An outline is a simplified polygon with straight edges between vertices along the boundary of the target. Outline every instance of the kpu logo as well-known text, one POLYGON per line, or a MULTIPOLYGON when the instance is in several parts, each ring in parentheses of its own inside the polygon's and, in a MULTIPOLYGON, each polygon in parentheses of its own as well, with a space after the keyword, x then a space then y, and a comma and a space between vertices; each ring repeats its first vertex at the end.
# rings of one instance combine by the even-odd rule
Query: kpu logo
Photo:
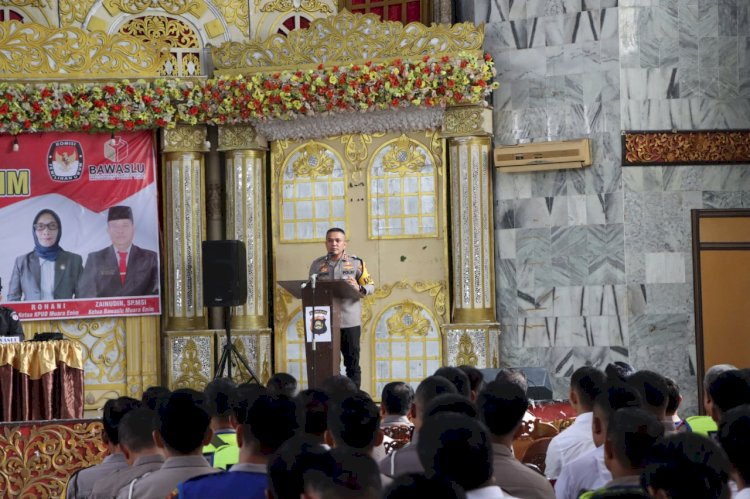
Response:
POLYGON ((48 157, 48 169, 53 180, 60 181, 72 181, 78 179, 81 175, 83 167, 84 159, 82 147, 79 142, 70 140, 63 140, 54 142, 50 146, 48 157))

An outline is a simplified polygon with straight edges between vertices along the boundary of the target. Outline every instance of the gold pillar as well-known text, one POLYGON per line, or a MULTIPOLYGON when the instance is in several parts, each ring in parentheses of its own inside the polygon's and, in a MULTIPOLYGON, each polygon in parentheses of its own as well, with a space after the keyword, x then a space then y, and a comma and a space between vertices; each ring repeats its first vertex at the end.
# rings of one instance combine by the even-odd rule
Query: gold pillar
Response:
POLYGON ((448 109, 444 121, 442 135, 447 138, 450 170, 452 265, 453 272, 451 324, 443 325, 444 345, 444 362, 449 365, 459 363, 468 363, 483 367, 494 367, 497 363, 499 325, 496 321, 494 284, 494 244, 492 188, 491 178, 492 128, 491 109, 485 106, 461 106, 448 109))
MULTIPOLYGON (((268 325, 268 285, 267 248, 268 244, 266 178, 267 141, 258 135, 252 126, 221 126, 219 130, 219 150, 225 152, 226 226, 226 238, 244 241, 247 250, 246 259, 247 299, 245 304, 232 308, 232 332, 235 344, 245 356, 261 382, 265 382, 271 373, 271 331, 268 325)), ((218 344, 224 345, 223 331, 218 344)))

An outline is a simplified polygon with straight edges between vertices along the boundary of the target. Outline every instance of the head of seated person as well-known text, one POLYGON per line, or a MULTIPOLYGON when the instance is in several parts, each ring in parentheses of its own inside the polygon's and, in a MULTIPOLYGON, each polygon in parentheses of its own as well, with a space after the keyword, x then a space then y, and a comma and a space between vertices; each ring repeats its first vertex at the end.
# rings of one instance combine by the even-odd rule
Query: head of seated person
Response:
POLYGON ((332 401, 338 401, 343 399, 358 392, 359 390, 355 383, 351 379, 344 375, 336 375, 328 378, 323 381, 320 388, 328 397, 332 401))
POLYGON ((365 392, 360 392, 343 399, 340 403, 330 405, 328 412, 326 442, 334 448, 346 447, 368 454, 372 452, 373 448, 381 444, 383 440, 383 433, 380 427, 380 415, 377 406, 365 392))
POLYGON ((413 404, 410 413, 410 418, 414 424, 415 428, 415 432, 418 432, 421 426, 424 412, 427 406, 433 399, 442 394, 457 394, 458 392, 455 385, 442 376, 429 376, 420 382, 416 390, 413 404))
POLYGON ((509 368, 500 368, 495 377, 495 381, 513 383, 520 387, 526 395, 528 392, 528 379, 525 373, 521 369, 509 368))
POLYGON ((709 393, 709 388, 716 378, 723 372, 737 369, 734 365, 726 364, 717 364, 719 365, 714 365, 707 369, 704 375, 703 382, 703 404, 706 414, 710 416, 712 413, 712 408, 713 402, 709 393))
POLYGON ((327 423, 328 405, 328 397, 322 390, 316 389, 307 389, 299 392, 295 398, 298 425, 301 432, 313 438, 317 439, 320 443, 324 443, 324 433, 328 427, 327 423))
POLYGON ((464 396, 459 394, 441 394, 433 399, 425 408, 424 418, 428 418, 437 414, 444 413, 451 413, 462 414, 472 418, 478 417, 478 412, 476 406, 471 400, 464 396))
POLYGON ((412 499, 416 498, 445 499, 464 499, 466 495, 463 489, 455 483, 438 476, 434 476, 430 478, 423 474, 414 473, 398 475, 384 490, 383 497, 390 499, 412 499))
POLYGON ((103 409, 102 422, 103 428, 102 439, 110 450, 110 453, 118 452, 118 446, 120 442, 119 435, 119 426, 124 416, 129 412, 142 406, 141 402, 131 397, 118 397, 118 398, 107 400, 104 405, 103 409))
POLYGON ((304 474, 318 470, 324 473, 332 473, 333 461, 329 451, 321 444, 305 435, 298 435, 284 442, 277 452, 270 457, 267 467, 269 484, 267 491, 267 499, 299 499, 304 492, 304 474))
POLYGON ((592 434, 595 445, 599 447, 604 444, 608 430, 609 422, 616 411, 625 408, 636 408, 641 407, 641 398, 639 393, 632 387, 618 380, 606 384, 601 392, 596 398, 594 402, 592 420, 592 434))
POLYGON ((325 472, 319 469, 306 472, 304 478, 304 499, 380 499, 382 484, 378 467, 374 460, 368 455, 346 447, 336 447, 330 453, 332 469, 325 472))
POLYGON ((284 395, 291 398, 295 397, 297 393, 297 388, 298 384, 296 378, 290 374, 286 373, 276 373, 270 377, 266 384, 266 387, 272 395, 284 395))
POLYGON ((449 380, 457 389, 458 393, 468 398, 471 396, 471 385, 468 377, 464 371, 456 367, 448 366, 438 368, 433 375, 437 376, 441 376, 449 380))
POLYGON ((154 411, 145 407, 141 407, 130 411, 123 417, 120 423, 118 431, 120 441, 119 446, 129 465, 133 465, 136 459, 143 456, 161 454, 153 439, 153 434, 157 429, 157 415, 154 411))
POLYGON ((171 392, 169 388, 162 386, 149 386, 142 394, 141 401, 144 406, 154 411, 158 410, 159 405, 165 402, 171 392))
POLYGON ((230 418, 232 411, 232 402, 235 397, 236 383, 232 380, 228 378, 216 378, 207 384, 203 392, 205 397, 206 405, 206 409, 211 417, 211 427, 214 432, 219 430, 232 429, 230 418))
POLYGON ((402 382, 390 382, 384 386, 381 395, 381 403, 380 408, 381 416, 405 416, 408 414, 414 399, 414 390, 408 383, 402 382))
POLYGON ((417 446, 418 455, 428 477, 438 476, 457 483, 467 492, 491 485, 493 474, 492 448, 487 429, 480 421, 462 414, 442 413, 425 419, 417 446))
POLYGON ((165 457, 195 455, 201 455, 203 447, 211 441, 210 417, 207 411, 205 397, 203 393, 190 389, 178 389, 171 393, 165 403, 158 411, 158 430, 155 435, 156 445, 163 449, 165 457))
POLYGON ((274 397, 268 394, 260 394, 252 403, 247 412, 246 420, 239 422, 237 429, 240 446, 240 462, 249 462, 253 458, 259 458, 265 462, 269 456, 277 451, 283 443, 293 437, 297 429, 296 407, 294 401, 283 395, 274 397))
POLYGON ((667 420, 679 420, 677 413, 679 407, 682 402, 683 398, 680 392, 679 386, 674 379, 665 376, 665 380, 667 385, 667 405, 665 411, 667 420))
POLYGON ((609 363, 605 368, 604 372, 606 377, 609 382, 618 381, 624 382, 637 371, 628 363, 621 361, 616 361, 612 363, 609 363))
POLYGON ((473 366, 467 365, 462 365, 457 367, 464 372, 467 376, 469 380, 470 386, 470 396, 471 400, 475 401, 478 395, 484 387, 485 385, 484 377, 481 371, 477 368, 473 366))
POLYGON ((604 456, 605 464, 615 479, 630 476, 639 476, 643 468, 647 456, 651 448, 664 434, 664 426, 654 415, 639 408, 623 408, 617 410, 612 416, 608 425, 606 439, 604 445, 604 456))
POLYGON ((712 401, 712 411, 710 415, 715 422, 719 423, 723 414, 733 408, 745 404, 750 403, 750 377, 746 370, 735 369, 723 372, 713 381, 709 387, 709 391, 712 401))
POLYGON ((718 440, 727 455, 732 467, 732 476, 736 482, 738 490, 750 487, 750 433, 750 405, 746 404, 731 409, 724 413, 718 431, 718 440))
POLYGON ((641 474, 641 484, 648 492, 652 498, 661 499, 729 499, 731 493, 728 485, 730 465, 725 453, 714 441, 696 433, 682 432, 668 434, 653 446, 649 451, 644 468, 641 474))
POLYGON ((639 370, 628 378, 627 383, 639 392, 643 409, 650 412, 661 421, 666 420, 666 410, 668 403, 668 388, 666 380, 663 376, 653 371, 645 370, 639 370))
POLYGON ((489 429, 492 440, 510 446, 514 437, 521 427, 521 423, 529 404, 526 393, 515 383, 492 381, 480 393, 477 399, 477 407, 481 418, 489 429))
POLYGON ((570 383, 569 400, 577 415, 593 411, 593 404, 595 399, 601 391, 606 382, 606 375, 600 370, 591 366, 583 366, 575 370, 571 377, 570 383))
POLYGON ((240 424, 248 419, 248 412, 254 403, 256 399, 262 395, 267 395, 268 391, 265 386, 255 383, 243 383, 236 388, 233 393, 233 397, 231 403, 232 411, 231 416, 232 422, 235 426, 240 424))

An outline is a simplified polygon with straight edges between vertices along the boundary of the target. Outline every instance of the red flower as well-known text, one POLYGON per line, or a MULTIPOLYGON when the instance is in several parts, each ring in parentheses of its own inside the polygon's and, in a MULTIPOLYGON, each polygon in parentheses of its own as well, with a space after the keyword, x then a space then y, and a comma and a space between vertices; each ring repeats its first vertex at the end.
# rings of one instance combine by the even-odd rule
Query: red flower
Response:
POLYGON ((119 104, 115 104, 111 106, 111 110, 115 113, 119 113, 122 110, 123 106, 119 104))
POLYGON ((391 102, 391 106, 393 107, 397 107, 399 104, 399 100, 397 98, 393 98, 391 102))
POLYGON ((103 89, 107 94, 111 96, 116 94, 117 91, 115 87, 107 85, 108 86, 104 86, 103 89))
POLYGON ((73 96, 71 94, 67 93, 66 92, 63 96, 64 101, 68 104, 73 104, 74 100, 75 100, 73 96))
POLYGON ((145 104, 150 104, 152 101, 153 100, 151 96, 147 95, 143 95, 141 99, 145 104))
POLYGON ((47 98, 51 96, 52 94, 51 90, 50 89, 45 87, 41 92, 41 97, 43 98, 47 98))
POLYGON ((449 62, 450 58, 446 55, 445 57, 444 55, 441 59, 442 62, 445 63, 449 62))
POLYGON ((32 125, 32 122, 28 119, 24 121, 23 126, 24 129, 30 129, 32 125))
POLYGON ((189 110, 189 114, 194 116, 198 114, 199 110, 200 109, 196 106, 192 106, 189 110))

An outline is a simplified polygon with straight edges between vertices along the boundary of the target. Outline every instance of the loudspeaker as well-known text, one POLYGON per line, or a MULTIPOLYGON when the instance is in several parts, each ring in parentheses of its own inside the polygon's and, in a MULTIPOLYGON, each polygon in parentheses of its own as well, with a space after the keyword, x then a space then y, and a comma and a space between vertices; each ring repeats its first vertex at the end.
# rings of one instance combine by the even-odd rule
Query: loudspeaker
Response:
MULTIPOLYGON (((512 369, 521 370, 526 376, 528 383, 527 398, 535 400, 553 400, 553 394, 550 377, 546 369, 541 367, 521 367, 512 369)), ((495 368, 480 369, 483 375, 485 383, 493 382, 497 374, 501 369, 495 368)))
POLYGON ((202 246, 203 264, 202 268, 203 274, 203 286, 204 306, 209 307, 241 306, 246 302, 247 294, 246 249, 244 242, 237 240, 213 240, 211 241, 203 241, 202 246))

